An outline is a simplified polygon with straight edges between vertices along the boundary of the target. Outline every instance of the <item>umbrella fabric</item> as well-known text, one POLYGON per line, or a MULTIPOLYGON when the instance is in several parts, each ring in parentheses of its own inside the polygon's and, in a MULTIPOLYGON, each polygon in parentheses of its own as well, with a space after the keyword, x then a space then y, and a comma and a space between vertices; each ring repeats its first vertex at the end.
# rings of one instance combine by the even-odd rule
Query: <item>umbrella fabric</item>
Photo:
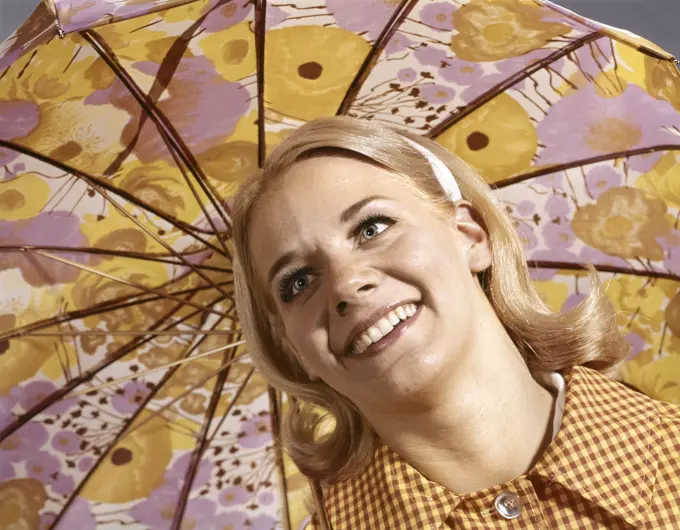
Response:
POLYGON ((230 200, 244 176, 261 164, 268 151, 301 124, 321 116, 344 114, 410 129, 437 140, 478 170, 497 190, 524 241, 538 291, 555 311, 574 306, 589 288, 580 263, 595 264, 619 313, 618 322, 633 348, 622 377, 655 398, 680 402, 680 75, 672 57, 642 39, 587 21, 549 3, 529 0, 414 1, 372 0, 273 2, 239 0, 54 2, 43 6, 0 49, 0 499, 0 528, 258 528, 298 528, 305 523, 305 481, 274 443, 284 402, 253 370, 234 309, 229 240, 230 200))

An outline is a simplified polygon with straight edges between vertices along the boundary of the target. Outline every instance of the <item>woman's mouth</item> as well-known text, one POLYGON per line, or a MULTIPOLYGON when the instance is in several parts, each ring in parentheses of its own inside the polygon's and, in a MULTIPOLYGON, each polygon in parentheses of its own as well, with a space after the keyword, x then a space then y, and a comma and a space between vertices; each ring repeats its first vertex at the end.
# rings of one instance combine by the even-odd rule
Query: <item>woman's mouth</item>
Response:
POLYGON ((375 323, 359 335, 352 345, 349 356, 356 356, 364 354, 370 350, 371 352, 384 349, 380 346, 386 347, 402 333, 405 328, 405 323, 414 317, 420 307, 412 303, 407 303, 388 312, 375 323))

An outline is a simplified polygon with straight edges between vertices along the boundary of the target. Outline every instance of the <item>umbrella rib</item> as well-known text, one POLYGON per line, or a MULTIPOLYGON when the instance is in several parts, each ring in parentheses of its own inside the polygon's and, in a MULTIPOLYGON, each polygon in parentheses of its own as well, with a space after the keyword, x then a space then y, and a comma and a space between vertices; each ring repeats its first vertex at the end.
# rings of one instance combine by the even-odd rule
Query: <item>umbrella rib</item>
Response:
POLYGON ((346 115, 349 111, 371 71, 379 59, 382 52, 400 25, 408 16, 419 0, 402 0, 401 4, 397 8, 376 40, 372 48, 359 69, 335 115, 346 115))
MULTIPOLYGON (((146 261, 150 261, 183 267, 183 263, 170 260, 175 254, 166 255, 109 249, 90 248, 86 247, 40 246, 28 245, 0 245, 0 251, 9 252, 25 252, 31 250, 40 250, 56 252, 77 253, 82 253, 98 255, 121 257, 146 261)), ((198 269, 231 274, 233 271, 229 269, 205 265, 193 265, 198 269)), ((181 254, 185 256, 189 254, 181 254)), ((197 251, 192 254, 197 254, 197 251)))
MULTIPOLYGON (((125 436, 129 434, 127 430, 145 409, 148 404, 171 378, 180 367, 176 366, 170 369, 159 382, 147 395, 142 402, 139 407, 124 424, 122 428, 85 476, 66 501, 52 524, 52 528, 56 527, 63 516, 87 483, 89 479, 95 472, 108 455, 112 448, 125 436)), ((186 350, 185 356, 189 355, 200 345, 202 341, 199 342, 186 350)), ((218 303, 221 298, 217 298, 213 303, 218 303)), ((2 433, 0 433, 0 440, 2 440, 2 433)), ((134 345, 132 349, 138 346, 134 345)), ((111 364, 112 361, 106 365, 111 364)))
MULTIPOLYGON (((135 294, 117 298, 96 305, 84 310, 78 310, 58 315, 49 319, 44 319, 34 323, 25 325, 7 332, 0 334, 0 341, 4 341, 30 334, 34 331, 38 331, 70 322, 76 320, 93 316, 97 316, 108 312, 157 301, 165 298, 165 296, 158 295, 141 298, 144 295, 135 294)), ((211 285, 178 291, 172 294, 179 295, 187 294, 193 295, 206 290, 212 289, 211 285)), ((233 282, 224 282, 224 284, 230 284, 233 282)))
POLYGON ((197 303, 193 302, 187 302, 171 294, 163 293, 155 288, 149 287, 117 277, 78 263, 68 259, 59 257, 40 250, 31 250, 28 254, 37 254, 41 256, 99 276, 148 293, 162 295, 167 299, 179 302, 196 308, 202 311, 219 315, 220 316, 227 316, 222 313, 213 309, 204 307, 197 303))
MULTIPOLYGON (((101 385, 73 392, 70 396, 74 396, 85 395, 93 391, 106 389, 121 383, 132 380, 155 373, 168 369, 175 366, 179 366, 200 359, 205 358, 232 348, 245 344, 245 340, 240 340, 201 354, 184 358, 167 364, 119 378, 105 383, 101 385)), ((212 335, 216 332, 213 330, 208 331, 201 330, 202 334, 207 336, 208 334, 212 335)), ((231 362, 238 360, 240 356, 233 358, 231 362)), ((237 334, 239 331, 233 330, 231 334, 237 334)))
MULTIPOLYGON (((80 375, 70 380, 69 382, 46 398, 32 407, 25 413, 20 416, 0 430, 0 443, 35 416, 64 397, 75 388, 81 384, 90 380, 103 370, 136 348, 150 341, 153 337, 152 336, 134 340, 127 345, 114 352, 105 358, 98 364, 80 375)), ((179 303, 164 315, 155 323, 149 329, 154 330, 160 327, 169 319, 183 307, 184 303, 179 303)), ((194 316, 190 315, 178 321, 180 323, 194 316)), ((173 323, 170 327, 175 327, 178 323, 173 323)))
POLYGON ((204 453, 208 443, 208 435, 221 395, 226 380, 230 371, 231 353, 227 351, 224 355, 222 367, 214 387, 208 409, 205 414, 205 420, 201 432, 199 436, 198 443, 191 456, 190 462, 185 475, 179 498, 177 502, 178 508, 174 515, 170 530, 180 530, 182 520, 187 504, 191 486, 198 470, 199 463, 201 458, 204 453))
POLYGON ((606 36, 597 32, 593 32, 573 41, 567 45, 519 72, 482 94, 457 112, 452 114, 446 119, 435 126, 426 133, 427 137, 434 138, 438 137, 451 127, 487 103, 519 82, 529 77, 538 71, 563 57, 588 44, 605 37, 606 36))
POLYGON ((256 66, 257 97, 258 117, 257 125, 258 129, 258 167, 262 169, 266 156, 265 117, 264 90, 265 50, 266 16, 266 0, 256 0, 255 7, 255 32, 256 66))
POLYGON ((512 176, 506 179, 490 184, 493 189, 499 189, 531 179, 550 174, 575 168, 581 166, 585 166, 601 162, 643 155, 661 151, 680 151, 680 144, 664 144, 653 146, 630 150, 611 153, 551 166, 512 176))
POLYGON ((280 393, 270 385, 268 385, 268 391, 270 403, 271 418, 272 436, 274 440, 275 464, 279 469, 281 493, 284 500, 283 504, 283 518, 286 526, 284 530, 291 530, 291 526, 290 516, 288 508, 288 486, 285 471, 285 466, 283 458, 281 434, 280 430, 281 410, 282 406, 280 393))
MULTIPOLYGON (((604 272, 659 279, 666 279, 680 282, 680 275, 669 272, 665 272, 652 270, 641 270, 616 266, 606 265, 592 265, 598 272, 604 272)), ((579 270, 587 270, 587 264, 560 261, 540 260, 528 260, 527 264, 530 268, 543 269, 562 269, 578 271, 579 270)))
POLYGON ((5 140, 0 137, 0 147, 4 147, 28 156, 59 169, 85 181, 94 188, 99 187, 120 197, 144 210, 157 216, 167 222, 180 231, 192 237, 222 255, 222 250, 211 243, 194 232, 209 234, 211 232, 203 231, 157 209, 152 206, 145 203, 129 193, 114 186, 105 180, 95 177, 75 168, 56 160, 50 158, 28 147, 5 140))
MULTIPOLYGON (((156 125, 157 129, 170 151, 178 155, 196 180, 210 201, 226 228, 230 224, 219 203, 215 198, 215 190, 209 187, 207 178, 195 157, 188 147, 182 140, 178 132, 156 104, 153 98, 145 94, 125 69, 120 64, 116 55, 101 36, 94 30, 79 32, 82 36, 108 65, 117 77, 126 87, 137 101, 147 115, 156 125)), ((189 184, 195 197, 204 213, 215 234, 220 234, 212 219, 204 209, 204 205, 193 188, 192 184, 189 184)))
MULTIPOLYGON (((193 264, 185 258, 157 235, 139 222, 128 212, 114 201, 105 193, 100 190, 98 190, 106 200, 108 200, 111 205, 124 216, 136 224, 139 228, 176 257, 180 259, 187 266, 195 272, 199 276, 226 296, 230 296, 214 283, 211 278, 204 273, 195 268, 194 264, 193 264)), ((228 249, 224 248, 226 254, 221 253, 228 256, 228 249)), ((223 245, 225 245, 221 238, 218 238, 223 245)))

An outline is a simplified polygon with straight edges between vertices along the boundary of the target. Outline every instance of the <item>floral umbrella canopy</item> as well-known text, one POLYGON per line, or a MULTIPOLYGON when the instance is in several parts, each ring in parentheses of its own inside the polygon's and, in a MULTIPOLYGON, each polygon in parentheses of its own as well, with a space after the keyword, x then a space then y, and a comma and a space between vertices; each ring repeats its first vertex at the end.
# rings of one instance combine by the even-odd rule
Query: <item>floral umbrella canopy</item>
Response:
POLYGON ((305 481, 274 444, 282 401, 252 369, 234 308, 229 240, 230 200, 242 178, 261 163, 269 150, 302 123, 321 116, 344 114, 409 128, 437 140, 477 169, 498 191, 525 242, 539 292, 555 311, 577 304, 588 287, 580 262, 598 267, 633 351, 622 373, 625 380, 657 398, 680 402, 680 76, 672 57, 640 38, 593 23, 546 2, 527 0, 300 0, 296 2, 252 0, 57 0, 44 4, 0 50, 0 528, 215 528, 298 528, 305 523, 305 481))

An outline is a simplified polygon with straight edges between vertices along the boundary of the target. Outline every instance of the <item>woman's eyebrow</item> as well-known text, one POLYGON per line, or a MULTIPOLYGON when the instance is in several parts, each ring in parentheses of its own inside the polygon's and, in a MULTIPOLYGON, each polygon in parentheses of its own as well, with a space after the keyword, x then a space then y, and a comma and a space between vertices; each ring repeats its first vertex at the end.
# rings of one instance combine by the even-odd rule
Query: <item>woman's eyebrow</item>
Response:
POLYGON ((363 208, 374 200, 387 199, 389 198, 381 195, 373 195, 358 201, 347 208, 342 212, 340 216, 340 220, 341 224, 345 224, 348 221, 354 216, 363 208))
POLYGON ((275 262, 270 269, 267 280, 268 286, 281 269, 291 263, 295 257, 295 252, 289 251, 280 256, 275 262))

